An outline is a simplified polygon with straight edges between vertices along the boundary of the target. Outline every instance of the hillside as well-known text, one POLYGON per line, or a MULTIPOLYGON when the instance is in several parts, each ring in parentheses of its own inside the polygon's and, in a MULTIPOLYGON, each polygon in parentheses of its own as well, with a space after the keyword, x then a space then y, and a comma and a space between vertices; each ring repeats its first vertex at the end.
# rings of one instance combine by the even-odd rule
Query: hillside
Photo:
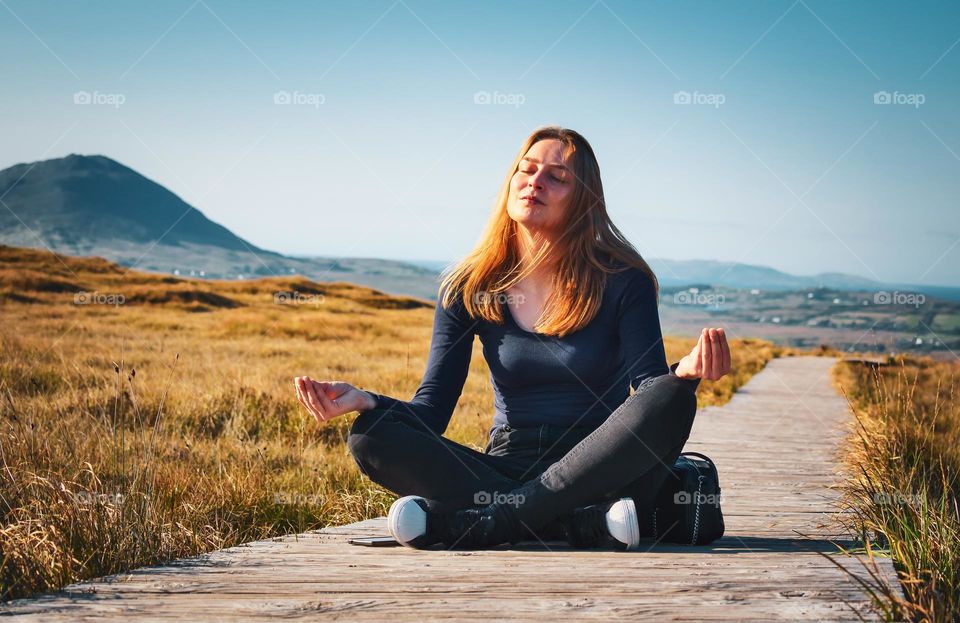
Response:
POLYGON ((18 248, 0 245, 0 302, 34 303, 52 305, 60 304, 121 306, 140 305, 171 307, 182 310, 199 312, 275 303, 279 305, 324 304, 332 300, 348 303, 350 308, 401 309, 433 308, 432 302, 411 297, 390 295, 377 290, 342 282, 314 282, 302 276, 271 277, 238 281, 179 277, 131 270, 99 257, 72 257, 39 250, 18 248))
POLYGON ((258 247, 210 219, 169 190, 128 167, 105 156, 85 156, 73 154, 66 157, 16 165, 0 172, 0 196, 7 209, 0 209, 0 244, 47 249, 64 255, 99 256, 128 267, 157 272, 220 279, 240 279, 263 276, 303 275, 318 281, 347 281, 398 294, 434 298, 437 290, 436 271, 409 263, 371 258, 293 258, 258 247))
MULTIPOLYGON (((103 156, 73 156, 14 166, 0 172, 0 193, 11 210, 18 215, 26 214, 30 221, 30 228, 49 242, 76 255, 88 255, 96 247, 110 241, 125 241, 150 244, 158 240, 164 245, 177 246, 192 244, 264 254, 268 252, 242 240, 224 227, 211 221, 172 192, 123 165, 103 156)), ((11 236, 24 227, 9 210, 0 213, 0 220, 5 236, 11 236)))

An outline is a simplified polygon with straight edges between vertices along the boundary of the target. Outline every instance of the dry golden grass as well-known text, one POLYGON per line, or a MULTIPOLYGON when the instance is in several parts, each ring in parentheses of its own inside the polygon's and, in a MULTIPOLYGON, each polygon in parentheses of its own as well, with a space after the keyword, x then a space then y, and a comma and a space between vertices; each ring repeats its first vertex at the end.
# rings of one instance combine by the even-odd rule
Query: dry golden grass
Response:
POLYGON ((848 397, 857 419, 846 456, 851 476, 847 485, 845 504, 851 511, 850 525, 862 538, 867 551, 892 556, 903 590, 874 582, 872 587, 889 617, 918 621, 956 621, 960 615, 960 396, 958 390, 960 363, 917 357, 889 357, 886 366, 841 363, 834 368, 834 381, 848 397))
MULTIPOLYGON (((8 599, 58 587, 77 580, 259 539, 384 515, 395 496, 360 474, 344 443, 355 413, 318 426, 297 404, 292 378, 303 373, 319 379, 340 380, 408 400, 418 385, 426 363, 433 317, 433 303, 341 283, 315 283, 295 277, 236 282, 192 280, 130 271, 97 258, 73 258, 0 246, 0 544, 0 597, 8 599), (283 292, 296 304, 277 304, 276 292, 283 292)), ((492 417, 492 396, 480 345, 477 340, 466 386, 446 436, 482 451, 492 417)), ((699 392, 701 405, 722 403, 770 358, 792 352, 755 339, 732 342, 734 373, 717 382, 702 382, 699 392)), ((696 340, 666 338, 670 362, 689 352, 696 340)))

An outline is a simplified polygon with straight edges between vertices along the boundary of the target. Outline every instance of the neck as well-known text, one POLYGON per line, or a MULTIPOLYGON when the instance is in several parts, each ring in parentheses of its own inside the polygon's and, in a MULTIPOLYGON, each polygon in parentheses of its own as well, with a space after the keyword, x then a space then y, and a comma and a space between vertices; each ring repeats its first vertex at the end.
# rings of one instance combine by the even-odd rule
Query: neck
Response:
MULTIPOLYGON (((528 266, 534 257, 544 244, 553 242, 551 238, 544 232, 540 230, 531 230, 522 225, 518 225, 518 236, 520 264, 524 269, 528 266)), ((524 280, 535 283, 547 282, 556 268, 556 258, 551 261, 546 261, 535 268, 524 280)))

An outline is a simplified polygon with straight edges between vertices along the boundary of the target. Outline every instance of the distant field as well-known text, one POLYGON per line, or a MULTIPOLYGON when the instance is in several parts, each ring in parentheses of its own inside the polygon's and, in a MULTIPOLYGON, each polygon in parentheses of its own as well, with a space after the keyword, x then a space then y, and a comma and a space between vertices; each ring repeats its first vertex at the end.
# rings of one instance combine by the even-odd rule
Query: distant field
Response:
POLYGON ((869 351, 882 354, 901 353, 924 355, 946 360, 955 359, 953 353, 960 350, 960 301, 928 297, 922 294, 894 291, 861 291, 818 288, 796 291, 768 291, 702 287, 693 292, 687 287, 666 287, 661 290, 661 317, 664 325, 672 327, 677 334, 696 334, 699 327, 715 325, 729 327, 731 336, 751 336, 798 348, 816 348, 822 345, 841 351, 869 351))
MULTIPOLYGON (((69 258, 38 251, 0 247, 0 450, 0 555, 0 592, 5 600, 90 577, 273 536, 384 515, 394 496, 361 476, 344 444, 354 413, 319 426, 297 404, 292 379, 298 374, 343 381, 405 399, 414 395, 425 366, 433 318, 432 303, 341 283, 314 283, 298 277, 245 281, 199 281, 131 271, 102 260, 69 258)), ((446 437, 482 450, 493 413, 488 372, 478 340, 464 392, 446 437)), ((699 387, 700 405, 721 404, 771 358, 789 352, 760 340, 733 340, 734 374, 699 387)), ((670 362, 688 352, 695 340, 665 338, 670 362)))

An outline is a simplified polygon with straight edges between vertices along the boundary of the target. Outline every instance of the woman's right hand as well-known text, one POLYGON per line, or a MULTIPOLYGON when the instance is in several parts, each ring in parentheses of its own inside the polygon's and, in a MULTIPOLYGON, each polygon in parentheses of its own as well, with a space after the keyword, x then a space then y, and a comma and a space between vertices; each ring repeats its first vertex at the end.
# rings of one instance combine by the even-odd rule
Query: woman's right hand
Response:
POLYGON ((345 382, 332 381, 330 382, 316 381, 306 376, 301 376, 294 379, 299 402, 315 417, 318 423, 326 421, 348 412, 375 408, 376 400, 372 395, 345 382))

